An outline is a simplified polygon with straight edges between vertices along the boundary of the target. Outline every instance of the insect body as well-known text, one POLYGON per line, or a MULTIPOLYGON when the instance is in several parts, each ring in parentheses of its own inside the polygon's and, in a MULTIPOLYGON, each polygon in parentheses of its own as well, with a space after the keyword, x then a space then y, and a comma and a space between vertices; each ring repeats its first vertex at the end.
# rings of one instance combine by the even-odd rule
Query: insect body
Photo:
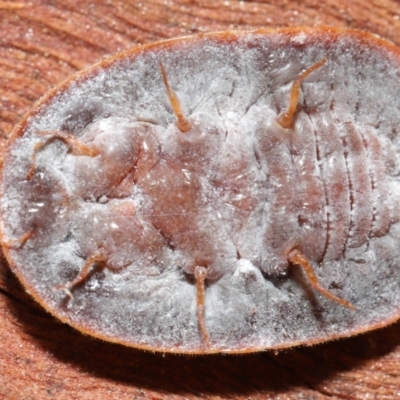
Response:
POLYGON ((23 282, 50 311, 79 329, 106 339, 142 348, 178 352, 241 352, 321 341, 366 330, 397 318, 400 299, 396 295, 399 255, 397 251, 399 214, 397 171, 397 116, 400 88, 395 77, 400 70, 398 51, 382 42, 353 31, 333 31, 321 29, 225 33, 172 41, 119 55, 68 82, 51 93, 15 131, 8 148, 2 176, 2 241, 7 257, 23 282), (381 100, 378 108, 373 101, 377 95, 381 100))

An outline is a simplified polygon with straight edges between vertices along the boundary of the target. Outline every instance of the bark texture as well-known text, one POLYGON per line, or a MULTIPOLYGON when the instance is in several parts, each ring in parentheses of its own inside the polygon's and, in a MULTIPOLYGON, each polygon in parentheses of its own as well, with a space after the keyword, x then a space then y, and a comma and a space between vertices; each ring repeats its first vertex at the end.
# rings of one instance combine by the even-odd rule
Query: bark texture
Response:
MULTIPOLYGON (((0 398, 9 399, 201 399, 395 399, 400 397, 400 324, 360 336, 310 348, 298 348, 276 353, 267 352, 251 355, 194 357, 152 354, 102 342, 84 336, 49 316, 26 293, 3 260, 0 265, 0 398)), ((0 145, 2 149, 14 125, 41 95, 73 72, 97 61, 107 54, 159 39, 206 31, 267 26, 318 25, 344 26, 369 30, 400 45, 400 0, 373 0, 369 2, 341 0, 314 1, 274 0, 247 1, 227 0, 153 0, 144 1, 33 0, 24 2, 0 2, 0 145)))

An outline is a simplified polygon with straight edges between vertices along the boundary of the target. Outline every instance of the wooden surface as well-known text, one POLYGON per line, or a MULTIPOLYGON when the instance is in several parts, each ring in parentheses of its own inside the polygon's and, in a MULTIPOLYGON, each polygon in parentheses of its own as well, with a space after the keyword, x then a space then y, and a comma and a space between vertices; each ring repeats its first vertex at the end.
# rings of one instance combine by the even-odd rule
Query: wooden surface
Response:
MULTIPOLYGON (((0 263, 0 399, 200 399, 393 399, 400 398, 400 324, 357 337, 308 348, 299 348, 276 353, 267 352, 251 355, 194 357, 153 354, 105 343, 86 337, 53 319, 29 298, 4 261, 0 263)), ((300 3, 291 0, 247 1, 225 0, 129 0, 125 1, 49 0, 33 0, 29 2, 0 2, 0 147, 4 144, 13 126, 38 98, 50 88, 76 70, 94 63, 106 54, 158 39, 205 31, 268 26, 307 25, 331 25, 367 29, 400 44, 400 0, 351 1, 347 0, 305 0, 300 3)))

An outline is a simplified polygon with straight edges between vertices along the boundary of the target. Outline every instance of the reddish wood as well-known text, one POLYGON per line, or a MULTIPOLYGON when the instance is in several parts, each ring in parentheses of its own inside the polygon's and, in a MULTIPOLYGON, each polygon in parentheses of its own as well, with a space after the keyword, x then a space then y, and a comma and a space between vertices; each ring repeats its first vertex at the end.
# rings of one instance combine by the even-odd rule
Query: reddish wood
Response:
MULTIPOLYGON (((199 398, 266 399, 362 399, 366 398, 389 399, 399 398, 400 389, 400 324, 361 336, 309 348, 298 348, 278 353, 263 353, 235 357, 225 356, 188 357, 147 353, 102 342, 86 337, 53 319, 30 299, 3 261, 0 265, 0 399, 96 399, 105 398, 128 399, 195 399, 199 398)), ((368 3, 344 0, 303 0, 300 5, 296 0, 268 1, 204 0, 93 1, 78 0, 34 0, 23 2, 0 1, 0 144, 2 148, 13 126, 38 98, 50 88, 73 72, 98 60, 108 53, 157 39, 213 30, 280 25, 331 25, 367 29, 400 44, 400 11, 398 0, 373 0, 368 3)))

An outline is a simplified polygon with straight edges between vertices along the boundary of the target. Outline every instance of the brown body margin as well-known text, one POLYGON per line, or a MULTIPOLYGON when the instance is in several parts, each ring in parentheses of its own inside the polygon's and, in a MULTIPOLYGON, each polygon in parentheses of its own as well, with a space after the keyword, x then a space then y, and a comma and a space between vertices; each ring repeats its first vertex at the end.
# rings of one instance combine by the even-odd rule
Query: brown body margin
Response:
POLYGON ((327 298, 352 310, 356 309, 351 303, 341 298, 336 296, 321 286, 311 264, 303 254, 297 249, 294 249, 289 252, 287 256, 290 263, 297 265, 303 268, 308 281, 313 288, 318 291, 327 298))
POLYGON ((78 155, 83 155, 87 156, 94 157, 100 154, 100 150, 96 146, 92 145, 88 145, 81 142, 77 137, 72 134, 66 132, 60 131, 44 131, 40 132, 37 132, 41 135, 51 135, 46 140, 35 145, 33 150, 32 159, 32 163, 30 168, 26 176, 27 181, 31 179, 35 172, 36 156, 39 151, 53 141, 58 139, 69 145, 72 153, 78 155))
POLYGON ((284 128, 289 129, 293 127, 296 111, 298 105, 300 90, 301 85, 306 77, 316 70, 321 67, 326 63, 327 59, 325 58, 320 61, 304 71, 304 72, 297 77, 292 86, 290 93, 290 97, 289 104, 288 108, 286 112, 280 114, 277 119, 277 123, 284 128))

